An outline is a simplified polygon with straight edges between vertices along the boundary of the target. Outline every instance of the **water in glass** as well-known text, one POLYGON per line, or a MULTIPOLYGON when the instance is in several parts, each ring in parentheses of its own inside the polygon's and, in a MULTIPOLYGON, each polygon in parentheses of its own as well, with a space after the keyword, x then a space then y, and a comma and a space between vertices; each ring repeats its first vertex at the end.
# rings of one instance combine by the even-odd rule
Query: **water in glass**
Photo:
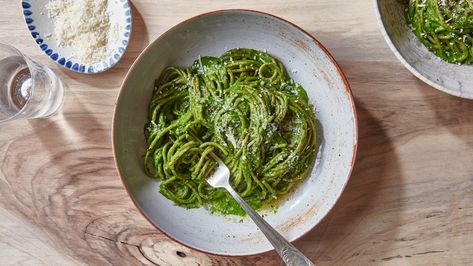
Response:
POLYGON ((27 57, 11 46, 0 44, 0 122, 20 118, 31 118, 46 117, 52 115, 58 110, 62 103, 64 94, 61 82, 51 70, 45 66, 41 65, 27 57))

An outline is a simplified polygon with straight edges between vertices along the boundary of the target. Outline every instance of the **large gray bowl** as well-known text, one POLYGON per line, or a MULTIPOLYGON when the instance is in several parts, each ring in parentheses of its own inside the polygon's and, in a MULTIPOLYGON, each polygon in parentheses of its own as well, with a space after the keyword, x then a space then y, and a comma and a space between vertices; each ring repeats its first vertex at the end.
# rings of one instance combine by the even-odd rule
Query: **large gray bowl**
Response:
POLYGON ((404 14, 408 4, 408 0, 373 0, 377 19, 384 37, 389 46, 395 55, 409 71, 424 82, 439 90, 459 97, 473 99, 473 66, 451 64, 441 60, 433 53, 428 50, 416 37, 410 29, 406 22, 404 14))
POLYGON ((176 206, 158 192, 158 181, 148 178, 143 171, 143 155, 145 151, 145 143, 143 129, 147 119, 147 108, 152 95, 154 82, 166 66, 188 66, 201 55, 210 55, 217 56, 232 48, 250 48, 265 50, 283 62, 292 78, 304 86, 311 102, 317 109, 316 116, 321 128, 318 132, 320 147, 316 164, 308 179, 302 184, 286 199, 282 201, 278 212, 268 212, 265 219, 288 239, 292 241, 301 236, 315 226, 331 209, 341 194, 349 178, 354 162, 357 144, 357 131, 356 116, 352 97, 347 81, 335 62, 322 45, 308 34, 291 23, 267 14, 253 11, 229 10, 209 13, 195 17, 177 25, 149 45, 132 66, 123 83, 116 106, 113 129, 113 141, 116 160, 120 174, 129 193, 138 208, 150 222, 170 237, 190 247, 210 253, 228 255, 249 255, 271 250, 271 246, 250 219, 244 219, 241 223, 239 217, 224 217, 210 214, 205 208, 187 210, 176 206))

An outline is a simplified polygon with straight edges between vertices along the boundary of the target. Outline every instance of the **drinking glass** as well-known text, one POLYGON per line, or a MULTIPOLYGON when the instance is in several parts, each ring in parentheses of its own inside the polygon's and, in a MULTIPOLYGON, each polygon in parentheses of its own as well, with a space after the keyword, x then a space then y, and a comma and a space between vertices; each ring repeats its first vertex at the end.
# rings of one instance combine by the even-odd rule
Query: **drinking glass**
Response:
POLYGON ((0 123, 11 120, 22 118, 38 118, 51 116, 61 107, 64 96, 64 90, 61 82, 55 74, 47 67, 38 63, 25 55, 15 48, 11 46, 0 43, 0 123))

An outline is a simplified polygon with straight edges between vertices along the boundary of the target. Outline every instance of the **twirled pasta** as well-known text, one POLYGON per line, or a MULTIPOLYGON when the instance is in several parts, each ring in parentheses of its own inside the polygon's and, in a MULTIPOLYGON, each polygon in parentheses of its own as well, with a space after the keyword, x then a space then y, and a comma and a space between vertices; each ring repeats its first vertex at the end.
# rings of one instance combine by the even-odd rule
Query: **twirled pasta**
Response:
POLYGON ((206 184, 206 177, 217 163, 208 154, 213 152, 221 158, 230 169, 232 187, 256 209, 260 208, 262 203, 269 202, 286 193, 305 177, 314 160, 316 152, 316 131, 313 107, 309 104, 307 95, 303 88, 287 76, 281 63, 266 53, 249 49, 233 49, 223 54, 220 58, 210 57, 198 58, 190 68, 168 67, 157 81, 149 107, 149 122, 145 127, 145 136, 148 147, 144 159, 144 171, 151 177, 160 179, 160 192, 178 205, 189 208, 199 207, 209 202, 212 211, 227 214, 243 214, 242 210, 223 189, 215 189, 206 184))
POLYGON ((450 63, 465 64, 473 64, 473 4, 472 0, 410 0, 408 9, 406 15, 407 21, 416 36, 425 46, 439 57, 450 63))

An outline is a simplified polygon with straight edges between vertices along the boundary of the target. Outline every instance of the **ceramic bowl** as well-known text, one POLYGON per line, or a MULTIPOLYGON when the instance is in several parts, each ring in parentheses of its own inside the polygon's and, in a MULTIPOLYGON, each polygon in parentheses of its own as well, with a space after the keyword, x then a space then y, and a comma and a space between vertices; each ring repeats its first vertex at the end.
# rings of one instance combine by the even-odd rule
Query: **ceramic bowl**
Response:
POLYGON ((210 253, 224 255, 247 255, 261 253, 272 249, 270 244, 249 218, 227 217, 211 214, 204 208, 189 210, 176 206, 158 192, 158 182, 147 177, 143 170, 143 156, 145 152, 145 142, 143 131, 147 118, 147 110, 152 94, 154 82, 166 66, 188 66, 201 55, 218 56, 231 48, 251 48, 266 51, 283 62, 291 77, 306 89, 311 103, 316 107, 316 117, 320 126, 318 133, 320 146, 315 166, 308 179, 295 190, 286 200, 282 201, 277 212, 266 212, 265 219, 289 240, 294 241, 319 223, 334 205, 346 185, 353 167, 357 145, 357 124, 354 104, 349 86, 341 70, 325 48, 310 35, 288 21, 261 12, 242 10, 225 10, 200 15, 179 24, 162 35, 146 48, 132 66, 123 83, 116 105, 113 126, 113 145, 117 166, 124 184, 136 206, 149 221, 169 237, 191 248, 210 253))
POLYGON ((465 98, 473 99, 473 66, 451 64, 441 60, 435 54, 431 52, 421 43, 410 29, 405 18, 405 11, 408 5, 409 0, 373 0, 377 19, 383 35, 390 48, 395 55, 410 72, 423 81, 433 87, 449 94, 465 98))
POLYGON ((110 49, 113 51, 110 57, 101 62, 90 64, 86 62, 81 62, 73 57, 74 46, 70 47, 59 46, 56 40, 53 21, 48 17, 48 13, 46 6, 50 0, 22 0, 22 9, 25 19, 26 25, 31 35, 38 46, 48 57, 62 67, 78 73, 93 74, 102 72, 114 66, 121 58, 127 48, 131 32, 132 23, 131 10, 128 0, 108 0, 107 10, 111 25, 117 25, 116 40, 108 44, 110 49))

